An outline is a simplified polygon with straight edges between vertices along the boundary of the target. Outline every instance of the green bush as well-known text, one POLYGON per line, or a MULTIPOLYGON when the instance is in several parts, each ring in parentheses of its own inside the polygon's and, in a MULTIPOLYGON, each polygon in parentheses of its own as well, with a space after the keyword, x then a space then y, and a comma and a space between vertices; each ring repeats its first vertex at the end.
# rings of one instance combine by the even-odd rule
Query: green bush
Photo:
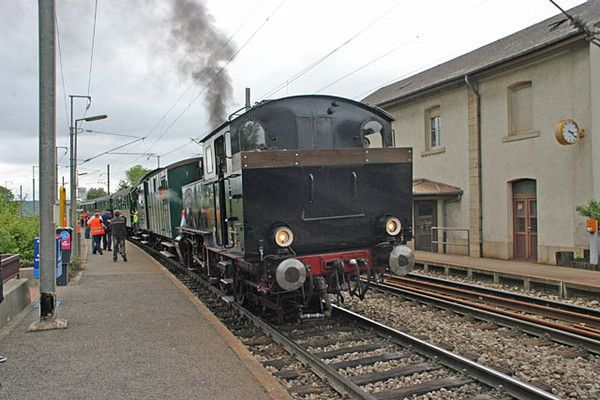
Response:
POLYGON ((576 207, 576 211, 582 216, 600 221, 600 201, 594 200, 590 200, 586 206, 580 206, 576 207))
POLYGON ((19 216, 20 206, 19 202, 11 201, 7 202, 0 200, 0 253, 20 254, 21 265, 24 267, 33 266, 33 238, 39 235, 39 220, 38 216, 19 216))

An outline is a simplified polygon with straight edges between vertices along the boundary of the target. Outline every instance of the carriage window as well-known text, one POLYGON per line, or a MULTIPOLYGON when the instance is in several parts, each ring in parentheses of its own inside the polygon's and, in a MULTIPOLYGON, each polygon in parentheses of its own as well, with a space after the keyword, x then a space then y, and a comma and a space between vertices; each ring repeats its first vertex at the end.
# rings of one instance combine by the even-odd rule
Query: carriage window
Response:
POLYGON ((206 161, 206 172, 210 174, 211 173, 213 172, 213 154, 212 147, 208 146, 207 146, 205 150, 206 154, 205 153, 206 161))
POLYGON ((240 146, 242 151, 248 151, 258 149, 266 149, 265 135, 265 131, 262 125, 255 121, 247 121, 240 127, 238 131, 240 146))
POLYGON ((382 134, 383 126, 379 122, 375 121, 369 121, 364 124, 362 129, 363 141, 363 147, 368 148, 379 148, 383 147, 383 132, 382 134))

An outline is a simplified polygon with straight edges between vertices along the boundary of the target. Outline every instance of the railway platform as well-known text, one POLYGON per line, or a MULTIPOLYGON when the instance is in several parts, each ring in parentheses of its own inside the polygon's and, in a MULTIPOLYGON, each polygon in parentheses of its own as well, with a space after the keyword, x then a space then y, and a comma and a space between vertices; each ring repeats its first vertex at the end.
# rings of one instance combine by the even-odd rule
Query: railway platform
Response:
POLYGON ((0 333, 0 354, 9 359, 0 365, 0 399, 141 399, 258 399, 291 398, 283 388, 199 300, 153 259, 128 242, 128 262, 112 262, 112 255, 88 255, 85 269, 77 282, 58 289, 58 298, 62 303, 59 309, 59 317, 68 321, 68 329, 40 332, 27 332, 28 326, 38 318, 38 311, 31 306, 15 321, 0 333))
POLYGON ((509 260, 470 257, 427 252, 423 251, 415 251, 415 257, 417 266, 421 265, 425 271, 442 272, 480 280, 486 280, 498 283, 520 284, 526 289, 540 289, 554 291, 563 298, 580 294, 596 296, 600 294, 600 272, 559 266, 509 260))

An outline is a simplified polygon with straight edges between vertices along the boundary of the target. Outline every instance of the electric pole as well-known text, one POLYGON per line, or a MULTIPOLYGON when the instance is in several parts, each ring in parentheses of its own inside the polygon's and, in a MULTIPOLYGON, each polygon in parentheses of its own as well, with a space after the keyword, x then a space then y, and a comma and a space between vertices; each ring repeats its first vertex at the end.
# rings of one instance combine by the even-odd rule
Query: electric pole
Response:
POLYGON ((110 164, 107 164, 107 194, 111 195, 110 194, 110 164))
POLYGON ((56 198, 55 182, 56 144, 55 118, 56 106, 56 72, 55 4, 54 0, 38 0, 39 22, 39 151, 40 193, 40 199, 44 199, 40 204, 40 238, 39 242, 40 258, 40 320, 30 325, 29 330, 42 330, 62 328, 66 328, 67 322, 56 318, 56 234, 53 209, 56 198))

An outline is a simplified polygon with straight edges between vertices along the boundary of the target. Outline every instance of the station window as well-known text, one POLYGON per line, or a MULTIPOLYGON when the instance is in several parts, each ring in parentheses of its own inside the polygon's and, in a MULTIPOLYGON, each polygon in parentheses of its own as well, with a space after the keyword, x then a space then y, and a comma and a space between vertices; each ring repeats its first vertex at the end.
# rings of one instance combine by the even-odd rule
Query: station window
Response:
POLYGON ((363 147, 368 148, 383 148, 383 125, 376 121, 371 120, 365 123, 362 128, 363 147))
POLYGON ((509 136, 524 134, 533 131, 533 113, 532 90, 532 84, 531 80, 526 82, 520 82, 509 87, 508 93, 509 125, 509 136))
POLYGON ((259 122, 253 121, 247 121, 239 128, 238 133, 241 151, 249 151, 259 149, 266 149, 266 144, 265 131, 263 127, 259 122))
POLYGON ((426 148, 429 150, 439 148, 442 146, 441 115, 440 111, 440 106, 434 106, 426 110, 426 148))

